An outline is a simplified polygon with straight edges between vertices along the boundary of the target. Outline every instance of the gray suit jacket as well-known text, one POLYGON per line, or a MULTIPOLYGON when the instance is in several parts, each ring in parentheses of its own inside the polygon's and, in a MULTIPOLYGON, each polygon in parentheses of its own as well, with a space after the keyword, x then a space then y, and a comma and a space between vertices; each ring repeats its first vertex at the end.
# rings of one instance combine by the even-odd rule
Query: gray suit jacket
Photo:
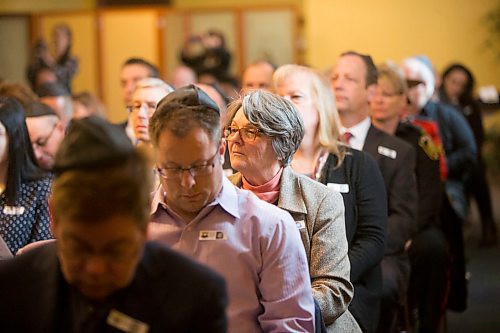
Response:
MULTIPOLYGON (((361 332, 357 322, 347 309, 353 295, 353 287, 349 280, 350 270, 350 263, 347 255, 348 247, 345 231, 344 210, 343 200, 340 194, 305 176, 296 173, 289 167, 285 167, 280 182, 281 186, 278 203, 279 207, 289 212, 296 222, 299 229, 308 260, 314 298, 318 301, 328 332, 361 332)), ((236 186, 241 187, 242 183, 242 175, 238 173, 228 177, 236 186)))

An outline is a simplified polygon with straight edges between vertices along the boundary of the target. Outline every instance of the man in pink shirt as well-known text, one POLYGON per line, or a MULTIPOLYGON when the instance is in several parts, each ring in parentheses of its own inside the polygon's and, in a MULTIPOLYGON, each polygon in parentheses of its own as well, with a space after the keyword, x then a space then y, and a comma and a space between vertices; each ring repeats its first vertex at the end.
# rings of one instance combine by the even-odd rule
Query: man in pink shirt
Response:
POLYGON ((314 332, 314 308, 306 257, 299 233, 291 216, 286 212, 259 199, 250 192, 238 189, 223 175, 222 165, 226 145, 221 136, 219 107, 200 88, 192 85, 178 89, 161 100, 150 121, 150 137, 154 147, 156 161, 162 184, 154 194, 151 211, 150 238, 161 242, 207 265, 224 276, 227 283, 230 302, 228 308, 229 332, 314 332))

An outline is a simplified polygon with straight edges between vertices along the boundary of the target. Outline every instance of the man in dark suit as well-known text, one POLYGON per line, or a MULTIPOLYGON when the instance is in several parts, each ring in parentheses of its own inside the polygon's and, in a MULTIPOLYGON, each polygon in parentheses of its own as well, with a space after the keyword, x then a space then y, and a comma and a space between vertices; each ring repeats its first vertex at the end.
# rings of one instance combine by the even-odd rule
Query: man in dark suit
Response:
POLYGON ((332 84, 342 125, 341 132, 345 141, 352 147, 369 153, 377 162, 383 176, 387 192, 388 212, 386 248, 385 254, 381 264, 383 284, 382 291, 382 301, 379 331, 385 332, 389 331, 395 317, 399 305, 406 292, 409 276, 409 261, 405 248, 416 227, 417 201, 417 190, 414 172, 416 156, 415 150, 408 143, 384 133, 373 126, 369 116, 369 102, 375 90, 377 81, 377 70, 370 56, 351 51, 341 55, 332 71, 332 84))
POLYGON ((149 213, 150 165, 144 152, 134 149, 122 129, 99 118, 91 117, 73 122, 56 156, 51 209, 53 220, 53 232, 58 241, 32 249, 15 258, 0 263, 0 321, 5 332, 148 332, 226 332, 225 310, 227 303, 224 279, 210 269, 158 244, 146 242, 149 213))

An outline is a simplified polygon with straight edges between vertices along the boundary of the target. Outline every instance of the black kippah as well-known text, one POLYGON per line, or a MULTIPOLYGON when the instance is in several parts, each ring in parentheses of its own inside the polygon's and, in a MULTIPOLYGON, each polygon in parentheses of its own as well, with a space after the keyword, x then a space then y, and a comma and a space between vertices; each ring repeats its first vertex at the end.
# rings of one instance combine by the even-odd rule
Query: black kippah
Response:
POLYGON ((72 121, 60 146, 55 158, 55 162, 54 171, 56 176, 68 170, 83 169, 89 169, 117 165, 123 162, 134 153, 134 147, 122 127, 110 123, 104 119, 94 116, 72 121))
POLYGON ((25 111, 26 113, 26 117, 33 117, 50 116, 54 116, 58 117, 58 116, 52 109, 52 108, 45 104, 44 104, 37 101, 33 102, 27 107, 25 111))
POLYGON ((191 84, 177 89, 163 98, 158 104, 157 109, 161 109, 162 106, 168 104, 173 103, 177 104, 181 106, 192 107, 202 106, 211 109, 220 114, 219 108, 215 102, 201 89, 194 85, 191 84))

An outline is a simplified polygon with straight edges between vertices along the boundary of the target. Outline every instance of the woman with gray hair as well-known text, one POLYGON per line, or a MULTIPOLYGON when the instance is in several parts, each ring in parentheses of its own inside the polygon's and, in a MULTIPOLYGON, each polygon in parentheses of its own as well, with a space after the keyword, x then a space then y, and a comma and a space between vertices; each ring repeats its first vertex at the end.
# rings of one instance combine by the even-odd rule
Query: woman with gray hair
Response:
POLYGON ((301 116, 292 103, 274 94, 257 90, 230 104, 227 116, 227 125, 224 129, 224 136, 228 142, 232 168, 240 172, 230 176, 230 180, 237 186, 251 191, 260 198, 289 212, 295 220, 307 254, 314 298, 319 305, 328 332, 362 332, 347 308, 353 296, 353 287, 349 280, 350 265, 347 255, 347 244, 345 230, 343 201, 340 194, 309 178, 295 173, 290 167, 290 163, 304 136, 304 124, 301 116))

